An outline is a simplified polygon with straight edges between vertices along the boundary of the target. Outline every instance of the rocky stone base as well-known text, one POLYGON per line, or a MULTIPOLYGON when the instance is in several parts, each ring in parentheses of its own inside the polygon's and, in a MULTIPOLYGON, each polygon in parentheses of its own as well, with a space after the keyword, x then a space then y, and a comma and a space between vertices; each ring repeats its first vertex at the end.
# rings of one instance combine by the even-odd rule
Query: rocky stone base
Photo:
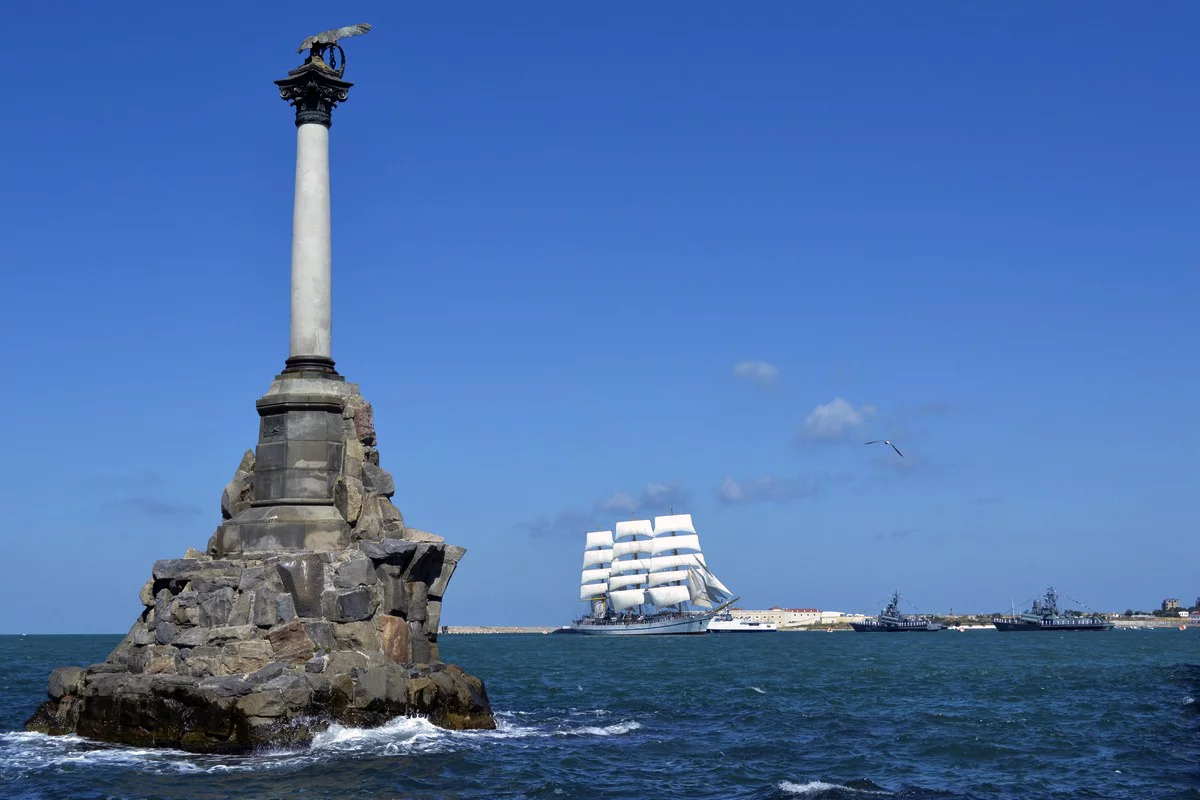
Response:
POLYGON ((26 729, 54 734, 69 733, 135 745, 170 746, 201 752, 235 752, 257 747, 302 744, 333 722, 357 726, 375 726, 399 715, 422 715, 444 728, 495 728, 483 682, 453 666, 438 663, 437 637, 442 596, 463 550, 441 542, 384 539, 360 542, 345 551, 254 553, 219 560, 192 550, 187 558, 155 562, 153 575, 140 592, 145 611, 103 664, 55 669, 49 680, 48 699, 26 723, 26 729))
POLYGON ((26 723, 26 729, 51 734, 71 734, 137 746, 171 747, 201 753, 240 753, 263 747, 303 746, 332 723, 370 728, 402 715, 423 715, 439 726, 452 729, 495 728, 483 683, 452 665, 403 665, 364 658, 375 663, 332 676, 308 670, 324 668, 323 656, 299 668, 275 661, 252 673, 206 678, 166 673, 149 674, 112 671, 117 665, 106 663, 84 669, 73 666, 53 671, 48 691, 50 697, 26 723))

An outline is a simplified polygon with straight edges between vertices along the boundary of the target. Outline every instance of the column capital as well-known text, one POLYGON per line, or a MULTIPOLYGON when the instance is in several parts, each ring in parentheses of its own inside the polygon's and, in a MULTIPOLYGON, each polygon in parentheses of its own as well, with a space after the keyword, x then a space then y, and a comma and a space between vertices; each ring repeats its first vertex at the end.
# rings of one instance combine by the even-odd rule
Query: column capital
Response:
POLYGON ((327 128, 331 126, 331 115, 334 107, 348 98, 348 90, 354 85, 339 78, 340 73, 333 71, 322 62, 309 59, 305 64, 289 72, 287 78, 274 81, 279 88, 280 97, 296 108, 296 127, 309 123, 320 124, 327 128))

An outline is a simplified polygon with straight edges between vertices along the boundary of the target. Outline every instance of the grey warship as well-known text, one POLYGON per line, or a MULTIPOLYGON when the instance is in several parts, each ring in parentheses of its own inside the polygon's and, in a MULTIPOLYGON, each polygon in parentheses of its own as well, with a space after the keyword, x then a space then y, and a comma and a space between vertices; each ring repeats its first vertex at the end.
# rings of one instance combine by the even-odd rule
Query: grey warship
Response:
POLYGON ((942 630, 944 626, 925 617, 906 615, 899 611, 900 594, 894 591, 887 606, 875 619, 862 622, 850 622, 851 626, 855 632, 932 632, 942 630))
POLYGON ((1058 604, 1059 596, 1053 587, 1049 587, 1042 598, 1034 599, 1029 610, 1019 615, 994 617, 993 624, 997 630, 1009 632, 1016 631, 1105 631, 1110 630, 1115 626, 1112 622, 1097 614, 1086 614, 1073 610, 1060 611, 1058 604))

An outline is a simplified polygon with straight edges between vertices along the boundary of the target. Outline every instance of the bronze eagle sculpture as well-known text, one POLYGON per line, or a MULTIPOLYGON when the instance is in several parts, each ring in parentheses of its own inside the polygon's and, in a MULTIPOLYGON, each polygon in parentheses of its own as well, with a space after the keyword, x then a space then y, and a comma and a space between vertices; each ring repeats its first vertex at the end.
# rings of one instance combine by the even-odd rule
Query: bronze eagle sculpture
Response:
POLYGON ((335 29, 331 29, 304 39, 296 52, 301 53, 306 49, 315 50, 323 50, 337 43, 339 39, 365 34, 372 29, 372 25, 367 23, 362 23, 335 29))

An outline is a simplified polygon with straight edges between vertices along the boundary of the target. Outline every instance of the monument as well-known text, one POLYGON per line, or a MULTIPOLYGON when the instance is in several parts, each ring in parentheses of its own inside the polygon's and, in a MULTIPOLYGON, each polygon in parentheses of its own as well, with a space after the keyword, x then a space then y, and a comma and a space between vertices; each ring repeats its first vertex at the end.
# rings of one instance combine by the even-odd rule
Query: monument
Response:
POLYGON ((464 551, 433 534, 409 528, 393 502, 394 479, 381 465, 371 405, 336 370, 332 357, 329 132, 335 107, 346 100, 352 84, 342 80, 346 58, 338 40, 370 31, 365 23, 307 37, 297 52, 309 51, 304 63, 275 84, 295 110, 297 149, 291 269, 290 349, 284 368, 257 403, 260 424, 256 450, 246 452, 221 497, 222 521, 203 552, 189 549, 184 558, 157 561, 139 596, 144 609, 127 635, 102 664, 54 669, 46 689, 49 697, 26 723, 27 730, 82 736, 143 746, 170 746, 198 752, 239 752, 262 746, 304 744, 331 723, 371 727, 401 715, 422 715, 444 728, 495 728, 483 682, 440 661, 437 642, 442 597, 464 551))

